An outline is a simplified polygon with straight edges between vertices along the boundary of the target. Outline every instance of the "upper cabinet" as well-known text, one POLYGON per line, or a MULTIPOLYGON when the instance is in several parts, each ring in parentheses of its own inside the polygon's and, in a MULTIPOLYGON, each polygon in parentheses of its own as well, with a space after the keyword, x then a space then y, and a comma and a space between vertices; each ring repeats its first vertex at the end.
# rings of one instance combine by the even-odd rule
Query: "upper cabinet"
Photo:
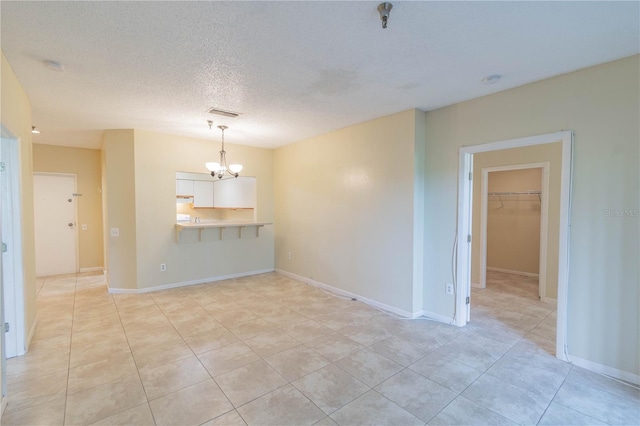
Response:
POLYGON ((185 179, 176 179, 176 196, 194 196, 194 181, 185 179))
POLYGON ((256 209, 257 186, 255 177, 250 177, 240 176, 237 178, 229 178, 220 180, 207 174, 182 172, 176 172, 176 197, 177 203, 189 203, 195 208, 250 209, 256 209))
POLYGON ((214 207, 214 182, 208 181, 193 181, 193 208, 210 208, 214 207))
POLYGON ((213 195, 214 193, 213 206, 216 208, 256 208, 256 178, 240 176, 236 178, 217 180, 213 182, 213 195))

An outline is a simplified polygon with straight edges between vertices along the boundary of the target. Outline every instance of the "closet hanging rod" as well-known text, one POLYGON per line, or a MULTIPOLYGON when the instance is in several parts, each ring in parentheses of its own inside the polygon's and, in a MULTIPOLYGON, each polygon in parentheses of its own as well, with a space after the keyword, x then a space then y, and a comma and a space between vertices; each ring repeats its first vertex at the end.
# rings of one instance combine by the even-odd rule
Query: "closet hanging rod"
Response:
POLYGON ((488 192, 488 195, 493 196, 508 196, 529 195, 540 195, 542 191, 521 191, 517 192, 488 192))

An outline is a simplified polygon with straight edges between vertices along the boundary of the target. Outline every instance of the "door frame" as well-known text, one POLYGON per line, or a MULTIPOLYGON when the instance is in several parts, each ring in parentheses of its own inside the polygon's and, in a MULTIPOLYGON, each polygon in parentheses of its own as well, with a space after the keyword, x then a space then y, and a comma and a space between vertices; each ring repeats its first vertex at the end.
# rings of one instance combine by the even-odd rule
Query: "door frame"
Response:
POLYGON ((78 210, 77 183, 77 174, 73 173, 40 172, 34 172, 33 174, 34 178, 36 175, 43 176, 51 176, 72 177, 74 182, 73 197, 75 202, 74 209, 74 221, 75 243, 75 272, 73 273, 78 273, 80 271, 79 250, 79 242, 78 219, 78 210))
POLYGON ((470 237, 472 233, 472 208, 473 186, 472 176, 473 166, 473 155, 478 153, 558 142, 562 143, 561 197, 560 204, 558 282, 557 322, 556 337, 556 357, 563 360, 568 361, 566 346, 567 334, 567 299, 570 249, 570 229, 573 140, 574 136, 572 131, 562 131, 554 133, 513 139, 471 146, 464 146, 459 149, 459 155, 457 241, 459 249, 456 266, 456 270, 459 284, 456 293, 456 325, 463 326, 470 320, 470 306, 467 302, 471 292, 470 280, 471 276, 471 246, 470 237))
MULTIPOLYGON (((6 359, 7 351, 7 336, 11 336, 11 344, 15 351, 15 356, 20 356, 26 353, 25 299, 24 294, 24 275, 22 221, 21 164, 20 159, 20 141, 2 125, 1 132, 0 147, 4 154, 2 160, 6 165, 6 175, 5 179, 9 179, 10 188, 11 208, 9 212, 10 224, 2 224, 1 228, 9 225, 12 233, 6 242, 11 254, 9 265, 3 264, 3 277, 7 266, 13 278, 10 283, 3 280, 2 287, 2 318, 3 358, 3 363, 6 359), (13 303, 15 318, 9 318, 15 322, 11 325, 13 333, 4 333, 4 323, 8 318, 4 309, 5 297, 8 293, 10 297, 5 300, 13 303)), ((3 240, 9 237, 5 233, 3 240)), ((6 256, 2 255, 2 262, 6 256)))
POLYGON ((541 300, 546 301, 547 244, 548 238, 548 207, 549 176, 550 162, 535 163, 501 166, 488 167, 482 169, 481 191, 480 224, 479 275, 480 279, 479 288, 486 288, 487 248, 488 237, 487 232, 488 206, 488 187, 489 173, 493 172, 519 170, 542 168, 540 204, 541 203, 540 215, 539 252, 539 266, 538 270, 539 290, 539 296, 541 300))

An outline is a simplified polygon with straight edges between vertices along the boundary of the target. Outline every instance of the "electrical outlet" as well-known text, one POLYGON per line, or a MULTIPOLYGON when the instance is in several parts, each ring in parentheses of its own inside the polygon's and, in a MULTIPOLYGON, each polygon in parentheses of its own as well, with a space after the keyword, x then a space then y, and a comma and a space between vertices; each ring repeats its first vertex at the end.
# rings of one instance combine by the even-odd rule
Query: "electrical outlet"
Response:
POLYGON ((290 261, 291 257, 292 259, 291 252, 287 252, 287 257, 290 261))
POLYGON ((82 224, 81 227, 82 230, 85 231, 89 228, 88 227, 87 224, 82 224))
POLYGON ((167 268, 165 263, 161 263, 160 266, 160 271, 164 272, 164 270, 165 272, 167 268))
POLYGON ((447 283, 446 286, 446 294, 453 294, 453 284, 449 283, 447 283))
POLYGON ((119 228, 112 228, 111 227, 110 232, 111 237, 119 237, 119 228))

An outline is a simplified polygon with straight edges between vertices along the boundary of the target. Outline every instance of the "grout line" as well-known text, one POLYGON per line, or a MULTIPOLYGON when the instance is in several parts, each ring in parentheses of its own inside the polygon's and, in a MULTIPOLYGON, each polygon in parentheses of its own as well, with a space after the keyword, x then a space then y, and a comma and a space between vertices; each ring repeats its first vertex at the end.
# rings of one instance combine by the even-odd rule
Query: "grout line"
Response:
POLYGON ((76 296, 77 288, 78 276, 76 273, 75 278, 73 297, 73 302, 71 311, 72 317, 71 324, 71 328, 69 340, 69 356, 67 372, 67 382, 65 392, 65 403, 63 417, 63 424, 66 424, 67 405, 69 393, 69 384, 71 365, 72 344, 73 340, 73 328, 75 317, 75 310, 76 296))
MULTIPOLYGON (((115 306, 117 315, 120 322, 120 326, 121 326, 130 351, 131 356, 133 360, 140 383, 141 386, 145 395, 146 402, 149 409, 151 413, 154 424, 157 424, 153 411, 150 406, 148 396, 142 380, 138 366, 134 356, 133 355, 133 351, 130 344, 129 339, 127 335, 126 330, 122 321, 118 307, 118 305, 112 295, 110 295, 112 299, 115 306)), ((115 413, 114 415, 119 413, 115 413)), ((101 419, 95 420, 97 421, 101 419)))

